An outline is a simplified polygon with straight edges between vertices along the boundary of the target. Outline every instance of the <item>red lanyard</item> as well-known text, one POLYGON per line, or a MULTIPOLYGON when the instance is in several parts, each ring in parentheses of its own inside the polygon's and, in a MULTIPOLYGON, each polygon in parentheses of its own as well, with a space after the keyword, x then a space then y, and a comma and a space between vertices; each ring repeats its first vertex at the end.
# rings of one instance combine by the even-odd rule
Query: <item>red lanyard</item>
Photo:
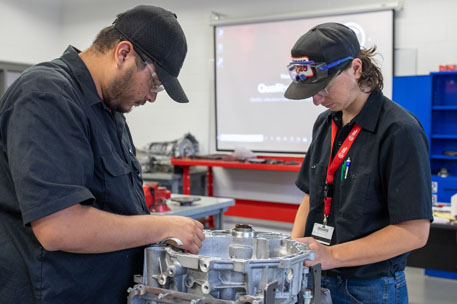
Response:
POLYGON ((331 146, 330 153, 328 169, 327 168, 326 182, 324 188, 324 201, 325 205, 324 212, 324 225, 328 224, 327 223, 327 218, 330 213, 330 209, 333 196, 333 187, 334 175, 337 169, 341 164, 346 156, 351 146, 360 132, 361 127, 355 123, 352 129, 335 156, 332 160, 334 142, 337 134, 338 128, 333 120, 332 121, 331 146))

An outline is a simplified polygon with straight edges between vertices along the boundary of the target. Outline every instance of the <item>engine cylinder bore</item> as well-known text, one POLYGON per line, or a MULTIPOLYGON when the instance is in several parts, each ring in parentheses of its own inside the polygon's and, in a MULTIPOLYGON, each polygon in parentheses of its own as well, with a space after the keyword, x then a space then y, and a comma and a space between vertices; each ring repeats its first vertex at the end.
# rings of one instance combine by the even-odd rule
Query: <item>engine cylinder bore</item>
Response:
POLYGON ((251 259, 253 255, 253 247, 251 246, 239 244, 231 244, 229 247, 229 254, 230 258, 247 259, 251 259))
POLYGON ((254 230, 251 225, 245 224, 236 224, 234 228, 232 230, 232 236, 238 238, 254 238, 256 234, 254 230))

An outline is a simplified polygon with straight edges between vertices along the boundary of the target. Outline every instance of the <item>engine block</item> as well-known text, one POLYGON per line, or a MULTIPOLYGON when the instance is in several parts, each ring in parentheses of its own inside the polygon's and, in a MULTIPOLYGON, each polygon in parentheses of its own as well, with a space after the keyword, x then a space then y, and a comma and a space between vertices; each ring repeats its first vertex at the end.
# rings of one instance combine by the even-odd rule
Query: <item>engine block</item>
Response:
MULTIPOLYGON (((303 266, 304 260, 314 260, 314 252, 305 244, 292 240, 285 235, 279 233, 265 232, 255 232, 250 225, 237 225, 233 230, 205 230, 205 239, 198 255, 186 253, 174 247, 163 244, 151 245, 145 249, 144 266, 143 275, 134 277, 137 285, 129 289, 129 304, 164 303, 251 303, 255 304, 292 303, 319 303, 313 301, 313 292, 307 288, 310 269, 303 266)), ((318 276, 320 281, 320 268, 318 276)))

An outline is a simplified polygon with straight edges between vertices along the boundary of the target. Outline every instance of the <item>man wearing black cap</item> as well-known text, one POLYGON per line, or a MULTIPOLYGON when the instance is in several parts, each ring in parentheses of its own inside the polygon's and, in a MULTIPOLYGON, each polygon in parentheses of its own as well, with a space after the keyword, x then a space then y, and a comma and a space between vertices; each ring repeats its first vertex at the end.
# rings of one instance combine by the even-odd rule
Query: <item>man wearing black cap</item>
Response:
POLYGON ((123 113, 130 111, 132 107, 155 101, 158 92, 164 89, 176 102, 189 102, 177 79, 187 51, 186 40, 174 14, 161 8, 150 6, 138 6, 118 16, 114 23, 100 32, 90 48, 82 53, 70 46, 60 58, 31 67, 7 90, 0 102, 0 297, 2 303, 126 303, 128 287, 133 285, 133 275, 142 273, 143 246, 171 237, 179 238, 184 244, 182 248, 192 253, 198 253, 204 238, 202 223, 186 217, 149 215, 142 188, 141 167, 135 156, 135 149, 123 113))
POLYGON ((295 184, 306 194, 297 212, 291 237, 308 244, 316 253, 316 260, 304 262, 308 266, 321 263, 323 271, 322 285, 330 289, 334 303, 408 303, 408 298, 404 271, 407 253, 426 244, 431 217, 431 181, 427 139, 423 129, 415 116, 382 95, 383 79, 380 70, 374 63, 375 48, 361 50, 355 33, 343 24, 327 23, 316 26, 298 39, 291 51, 292 59, 288 68, 293 81, 285 93, 286 98, 303 99, 312 97, 315 105, 322 105, 329 109, 318 116, 313 129, 313 139, 295 184))

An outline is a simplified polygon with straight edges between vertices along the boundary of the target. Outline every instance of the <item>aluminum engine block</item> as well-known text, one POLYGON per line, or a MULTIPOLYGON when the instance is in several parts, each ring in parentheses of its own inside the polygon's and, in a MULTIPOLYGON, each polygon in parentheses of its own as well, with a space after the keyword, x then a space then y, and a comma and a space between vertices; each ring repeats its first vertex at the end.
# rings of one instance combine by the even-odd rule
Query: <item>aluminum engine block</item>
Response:
MULTIPOLYGON (((129 289, 128 304, 171 303, 253 303, 257 304, 290 303, 332 303, 320 301, 321 295, 306 288, 310 274, 309 268, 303 266, 304 260, 314 260, 314 252, 305 244, 291 240, 285 235, 279 233, 263 232, 255 232, 250 225, 237 225, 233 230, 205 230, 205 239, 198 255, 186 253, 171 246, 163 245, 153 245, 145 249, 144 267, 143 275, 135 276, 136 285, 129 289)), ((318 290, 320 294, 320 267, 318 277, 319 283, 318 290)))

